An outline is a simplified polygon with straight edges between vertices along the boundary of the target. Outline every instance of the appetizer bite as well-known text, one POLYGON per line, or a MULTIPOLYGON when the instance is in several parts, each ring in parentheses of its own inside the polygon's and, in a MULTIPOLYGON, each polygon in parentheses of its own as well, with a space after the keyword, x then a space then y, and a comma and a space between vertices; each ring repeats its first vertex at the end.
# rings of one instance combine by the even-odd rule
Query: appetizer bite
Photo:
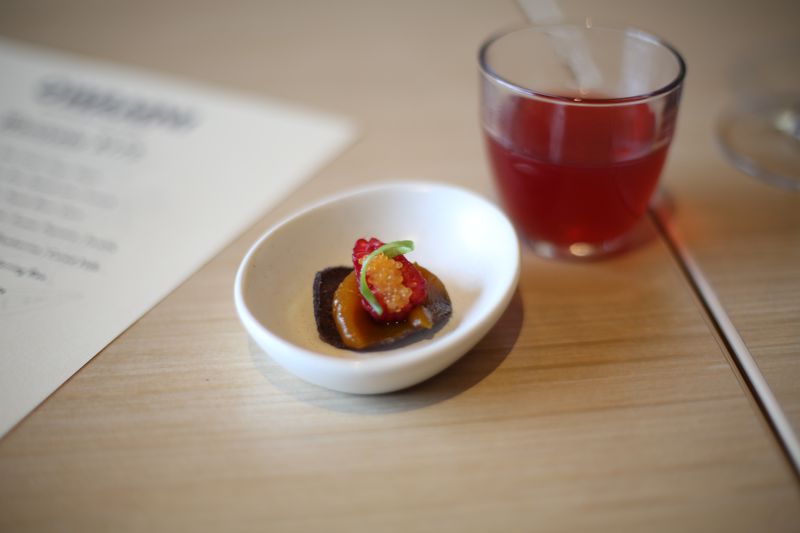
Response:
POLYGON ((452 305, 443 283, 433 274, 424 268, 407 260, 405 255, 415 249, 412 241, 398 241, 384 243, 374 237, 368 240, 363 238, 357 240, 352 251, 352 267, 330 267, 316 273, 313 286, 313 302, 317 329, 322 340, 337 347, 358 350, 384 349, 415 341, 430 336, 447 322, 452 313, 452 305))

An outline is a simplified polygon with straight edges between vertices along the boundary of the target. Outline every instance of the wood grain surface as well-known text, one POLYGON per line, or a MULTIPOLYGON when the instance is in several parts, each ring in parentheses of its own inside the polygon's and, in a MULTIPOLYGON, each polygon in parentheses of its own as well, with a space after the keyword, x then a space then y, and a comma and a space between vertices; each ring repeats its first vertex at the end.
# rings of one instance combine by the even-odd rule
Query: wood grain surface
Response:
MULTIPOLYGON (((543 260, 524 249, 520 286, 507 312, 478 346, 447 371, 409 390, 387 395, 359 397, 336 393, 306 384, 274 365, 248 339, 235 314, 232 297, 233 274, 248 247, 268 226, 307 203, 350 186, 374 181, 419 178, 457 183, 494 198, 477 124, 476 50, 482 39, 497 28, 522 21, 520 12, 512 2, 172 2, 6 2, 0 5, 0 34, 256 94, 268 95, 352 116, 362 128, 359 141, 126 331, 0 441, 0 531, 579 531, 796 531, 800 520, 800 485, 683 276, 657 232, 645 223, 647 242, 630 254, 584 265, 543 260)), ((686 145, 706 134, 704 123, 683 113, 678 143, 668 166, 667 184, 675 189, 682 213, 707 213, 691 203, 709 201, 676 172, 705 173, 708 152, 686 145)), ((603 8, 606 14, 678 25, 688 4, 650 3, 651 11, 616 1, 603 8)), ((719 221, 691 237, 705 266, 723 262, 711 243, 727 229, 719 221)), ((693 25, 674 36, 695 44, 709 35, 693 25)), ((714 97, 703 85, 687 101, 714 97)), ((773 228, 792 221, 776 213, 773 228)), ((748 194, 736 194, 731 201, 744 205, 748 194)), ((786 346, 793 344, 791 331, 782 329, 786 346)), ((568 11, 580 10, 584 4, 567 2, 568 11)), ((745 279, 757 279, 755 263, 745 279)))
MULTIPOLYGON (((674 224, 711 285, 798 434, 800 430, 800 326, 800 193, 775 187, 743 173, 725 158, 716 138, 717 125, 725 109, 741 104, 772 85, 779 76, 759 80, 755 65, 782 60, 787 68, 798 68, 785 60, 800 51, 796 22, 800 17, 800 4, 788 0, 753 3, 671 1, 668 10, 662 1, 615 1, 613 13, 625 13, 624 22, 648 29, 672 40, 687 60, 689 71, 680 114, 678 132, 664 179, 674 207, 674 224), (713 40, 706 29, 714 26, 713 40)), ((597 10, 591 2, 567 0, 561 3, 568 15, 577 16, 597 10)))

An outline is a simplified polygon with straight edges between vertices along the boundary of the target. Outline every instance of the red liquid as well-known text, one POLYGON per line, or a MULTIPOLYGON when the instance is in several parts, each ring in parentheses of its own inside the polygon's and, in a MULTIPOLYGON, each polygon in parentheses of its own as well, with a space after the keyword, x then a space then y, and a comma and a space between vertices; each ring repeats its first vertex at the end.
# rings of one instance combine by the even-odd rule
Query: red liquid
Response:
POLYGON ((519 98, 501 128, 505 143, 485 132, 489 154, 500 195, 511 217, 523 233, 533 240, 545 241, 564 248, 576 243, 598 244, 624 235, 644 214, 656 186, 667 152, 669 138, 658 132, 654 113, 646 103, 618 107, 598 106, 571 106, 519 98))

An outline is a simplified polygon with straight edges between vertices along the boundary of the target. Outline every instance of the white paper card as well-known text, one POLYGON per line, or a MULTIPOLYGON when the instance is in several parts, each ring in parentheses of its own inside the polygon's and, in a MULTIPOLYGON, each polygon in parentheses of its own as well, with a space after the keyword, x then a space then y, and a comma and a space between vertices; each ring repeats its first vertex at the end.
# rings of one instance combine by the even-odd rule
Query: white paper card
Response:
POLYGON ((0 39, 0 437, 107 344, 352 140, 355 129, 345 120, 272 101, 252 100, 120 67, 82 59, 0 39))

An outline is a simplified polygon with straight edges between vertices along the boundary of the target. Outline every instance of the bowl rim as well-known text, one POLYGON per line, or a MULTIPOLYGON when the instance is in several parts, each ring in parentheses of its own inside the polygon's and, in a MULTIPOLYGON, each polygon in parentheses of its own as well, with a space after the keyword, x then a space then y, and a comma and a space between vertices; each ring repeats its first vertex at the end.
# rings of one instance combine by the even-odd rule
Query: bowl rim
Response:
POLYGON ((237 269, 234 285, 234 298, 237 314, 248 332, 253 337, 260 336, 282 352, 292 351, 297 363, 312 365, 325 372, 340 372, 344 370, 355 373, 382 372, 397 370, 431 358, 440 353, 445 354, 459 347, 477 331, 488 330, 494 323, 507 305, 517 286, 520 273, 520 244, 513 226, 501 209, 484 196, 463 187, 439 182, 406 180, 385 182, 352 188, 318 200, 277 222, 262 234, 248 250, 237 269), (311 350, 296 344, 275 333, 259 321, 252 313, 246 302, 244 288, 253 258, 266 241, 276 233, 297 220, 315 211, 352 198, 391 190, 424 192, 434 190, 464 195, 482 204, 506 225, 516 244, 513 248, 513 257, 509 258, 514 265, 508 282, 487 305, 487 312, 469 327, 456 327, 445 335, 426 344, 406 346, 386 351, 376 352, 379 356, 367 358, 355 358, 339 357, 311 350))

